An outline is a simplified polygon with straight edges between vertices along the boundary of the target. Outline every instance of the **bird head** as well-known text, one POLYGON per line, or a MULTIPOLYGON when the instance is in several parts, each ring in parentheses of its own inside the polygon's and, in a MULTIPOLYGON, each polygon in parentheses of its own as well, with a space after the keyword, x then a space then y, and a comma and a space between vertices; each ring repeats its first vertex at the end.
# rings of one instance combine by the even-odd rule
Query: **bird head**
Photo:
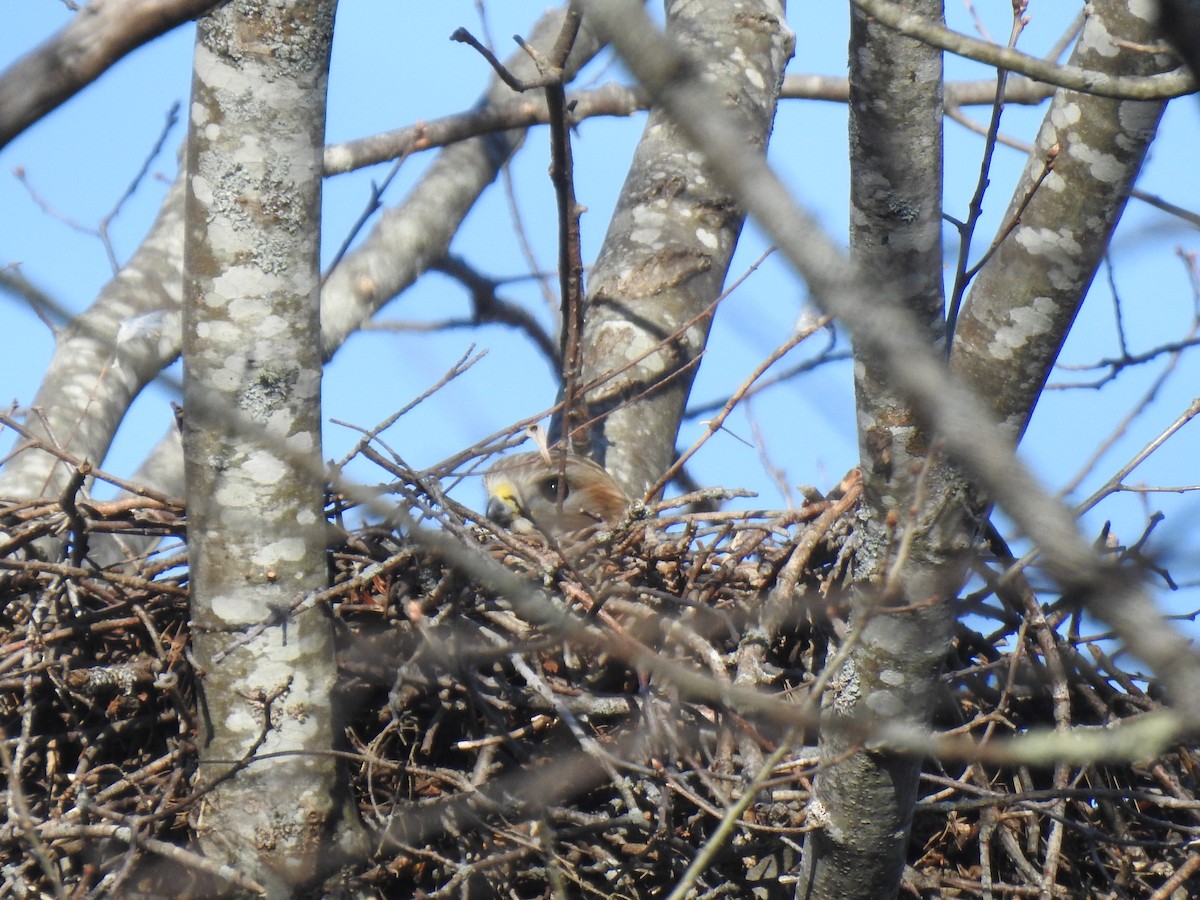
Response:
POLYGON ((567 454, 564 468, 560 469, 560 458, 554 453, 527 452, 507 457, 494 464, 483 476, 485 490, 488 494, 487 515, 492 521, 518 533, 540 532, 555 540, 560 540, 569 533, 600 524, 612 524, 619 520, 629 504, 626 494, 607 471, 594 462, 576 454, 567 454))

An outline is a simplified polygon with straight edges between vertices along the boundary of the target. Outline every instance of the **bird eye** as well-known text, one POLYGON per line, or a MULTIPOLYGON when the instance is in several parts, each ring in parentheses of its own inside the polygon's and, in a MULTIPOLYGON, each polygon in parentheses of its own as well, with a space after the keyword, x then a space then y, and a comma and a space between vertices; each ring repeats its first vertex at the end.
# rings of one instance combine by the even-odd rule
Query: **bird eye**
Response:
MULTIPOLYGON (((560 481, 557 476, 552 476, 542 481, 541 486, 541 492, 544 499, 557 504, 559 497, 560 481)), ((564 500, 570 495, 569 484, 564 482, 563 487, 562 496, 564 500)))

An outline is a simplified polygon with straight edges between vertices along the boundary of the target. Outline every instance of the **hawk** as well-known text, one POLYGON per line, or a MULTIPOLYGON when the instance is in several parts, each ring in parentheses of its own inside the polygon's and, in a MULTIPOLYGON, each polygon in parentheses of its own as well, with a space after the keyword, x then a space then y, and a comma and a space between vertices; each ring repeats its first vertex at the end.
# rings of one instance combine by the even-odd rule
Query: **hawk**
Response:
POLYGON ((569 452, 561 473, 565 479, 560 498, 560 467, 563 461, 557 453, 543 449, 502 458, 484 473, 483 481, 488 497, 486 513, 489 519, 517 533, 540 532, 556 542, 568 535, 590 526, 615 524, 625 512, 630 502, 624 491, 604 468, 589 459, 569 452))

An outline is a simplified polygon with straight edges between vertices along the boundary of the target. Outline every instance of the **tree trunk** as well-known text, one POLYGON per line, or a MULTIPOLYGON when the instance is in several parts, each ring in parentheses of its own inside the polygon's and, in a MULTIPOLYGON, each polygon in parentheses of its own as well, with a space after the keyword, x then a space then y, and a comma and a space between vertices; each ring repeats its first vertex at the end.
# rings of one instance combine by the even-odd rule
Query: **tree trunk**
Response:
MULTIPOLYGON (((183 194, 181 173, 162 205, 154 225, 134 255, 101 292, 91 308, 59 333, 55 354, 32 406, 40 413, 25 422, 36 437, 83 460, 101 463, 127 410, 142 388, 179 354, 181 337, 179 316, 183 251, 183 194)), ((479 196, 524 142, 525 128, 463 140, 443 150, 409 195, 397 205, 384 209, 368 235, 329 275, 322 292, 322 345, 327 359, 378 310, 445 256, 457 230, 479 196)), ((58 496, 68 482, 72 471, 54 455, 24 443, 14 457, 0 468, 0 497, 58 496)), ((170 494, 181 484, 183 463, 173 425, 134 479, 170 494)), ((529 43, 547 53, 562 27, 562 9, 549 11, 531 29, 529 43)), ((568 78, 594 57, 602 45, 585 24, 567 61, 568 78)), ((102 566, 124 559, 126 552, 110 535, 96 535, 91 544, 91 558, 102 566)), ((496 77, 481 99, 481 109, 506 105, 519 96, 496 77)), ((536 66, 525 50, 518 50, 504 63, 519 79, 536 77, 536 66)), ((131 552, 143 552, 151 542, 126 537, 131 552)))
MULTIPOLYGON (((955 619, 949 599, 957 578, 946 567, 969 540, 971 523, 956 510, 947 510, 922 473, 930 460, 930 433, 869 346, 855 344, 855 380, 863 486, 848 645, 833 654, 829 664, 838 666, 823 702, 827 720, 927 725, 942 661, 955 619)), ((941 227, 942 185, 942 52, 884 28, 853 9, 850 44, 851 256, 865 281, 887 287, 877 301, 907 310, 932 347, 938 344, 943 331, 941 227)), ((823 766, 814 783, 809 819, 822 825, 806 838, 797 897, 878 898, 896 895, 905 861, 921 760, 882 748, 862 751, 861 734, 829 726, 823 730, 819 749, 823 766)), ((942 17, 941 0, 911 0, 906 7, 938 22, 942 17)))
MULTIPOLYGON (((590 280, 583 336, 583 384, 596 384, 586 395, 588 418, 598 417, 591 436, 591 453, 613 474, 631 496, 643 494, 673 464, 678 426, 745 215, 730 194, 712 178, 701 155, 661 109, 651 111, 590 280)), ((774 0, 734 3, 723 0, 667 4, 667 31, 690 55, 694 77, 705 80, 729 108, 740 113, 746 145, 761 153, 769 138, 784 67, 792 53, 794 38, 785 21, 783 4, 774 0)))
POLYGON ((203 851, 258 881, 271 896, 283 897, 323 876, 360 832, 338 765, 330 756, 338 729, 332 703, 336 674, 332 627, 322 607, 289 612, 295 600, 327 585, 320 422, 319 228, 326 89, 335 4, 332 0, 234 0, 199 22, 188 147, 184 282, 185 452, 193 649, 203 677, 205 724, 197 784, 215 784, 193 820, 203 851), (266 762, 251 759, 263 753, 281 754, 266 762))
MULTIPOLYGON (((39 415, 27 417, 26 426, 37 438, 80 459, 101 464, 116 431, 137 394, 178 352, 183 242, 182 177, 171 187, 147 236, 118 274, 104 287, 90 308, 57 333, 55 352, 32 405, 39 415)), ((22 441, 13 457, 0 468, 0 496, 26 498, 60 495, 72 476, 72 469, 53 454, 22 441)))
MULTIPOLYGON (((1115 227, 1162 110, 1162 103, 1112 100, 1060 90, 1056 96, 1002 227, 1001 243, 976 280, 954 344, 954 367, 969 378, 1014 441, 1019 439, 1115 227), (1046 160, 1056 156, 1048 177, 1046 160)), ((962 582, 962 567, 954 558, 969 548, 977 515, 990 499, 966 481, 959 468, 929 455, 929 433, 904 405, 891 403, 892 393, 869 359, 859 361, 856 378, 864 485, 861 550, 856 554, 855 622, 864 628, 831 686, 826 709, 835 718, 870 710, 871 720, 927 724, 940 661, 951 633, 954 615, 947 602, 962 582), (901 614, 880 607, 881 578, 909 528, 907 558, 883 600, 911 605, 901 614)), ((940 185, 923 193, 896 188, 916 177, 940 174, 939 123, 914 111, 930 109, 913 95, 940 96, 940 52, 866 22, 856 11, 851 41, 853 198, 852 247, 855 260, 875 283, 905 286, 898 293, 937 345, 940 334, 940 256, 918 260, 905 248, 928 249, 929 240, 905 232, 905 211, 929 223, 922 197, 940 197, 940 185), (906 287, 917 273, 924 273, 935 309, 906 287), (908 71, 892 68, 908 51, 917 54, 908 71), (911 159, 930 159, 930 166, 910 166, 911 159), (865 192, 874 209, 859 201, 865 192)), ((822 759, 832 764, 815 780, 813 809, 823 825, 806 840, 798 898, 894 896, 904 865, 920 760, 878 750, 854 751, 857 738, 844 731, 826 730, 822 740, 822 759)), ((1116 0, 1096 4, 1070 61, 1077 66, 1116 73, 1151 74, 1167 70, 1169 59, 1136 49, 1155 40, 1151 24, 1131 14, 1126 3, 1116 0), (1130 42, 1123 50, 1111 41, 1113 33, 1130 42)), ((913 0, 906 7, 936 21, 941 19, 940 0, 913 0)))

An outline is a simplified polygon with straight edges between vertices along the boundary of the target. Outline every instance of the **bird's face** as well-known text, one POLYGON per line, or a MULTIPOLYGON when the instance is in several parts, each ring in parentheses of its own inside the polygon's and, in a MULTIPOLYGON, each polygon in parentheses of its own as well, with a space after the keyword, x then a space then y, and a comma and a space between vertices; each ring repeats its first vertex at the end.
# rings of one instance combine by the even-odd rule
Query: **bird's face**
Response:
POLYGON ((483 475, 484 486, 488 496, 487 517, 510 530, 522 533, 538 531, 558 541, 571 532, 599 524, 611 524, 618 521, 630 503, 624 491, 602 467, 583 457, 573 454, 567 455, 561 490, 562 502, 560 507, 560 459, 552 453, 549 462, 540 452, 528 452, 501 459, 483 475))

